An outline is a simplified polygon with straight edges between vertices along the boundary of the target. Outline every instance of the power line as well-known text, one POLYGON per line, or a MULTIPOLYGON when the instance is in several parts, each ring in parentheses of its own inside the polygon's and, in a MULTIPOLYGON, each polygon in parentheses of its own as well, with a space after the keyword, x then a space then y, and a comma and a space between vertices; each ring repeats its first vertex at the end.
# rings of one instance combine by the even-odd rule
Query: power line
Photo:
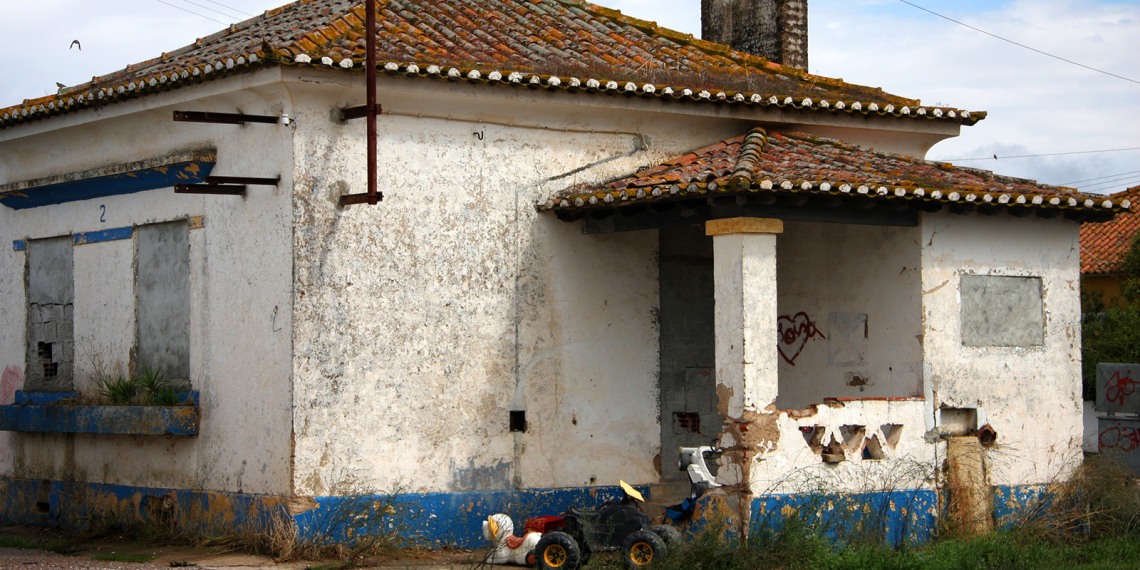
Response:
POLYGON ((1140 173, 1140 170, 1136 171, 1133 171, 1100 177, 1081 180, 1073 181, 1062 183, 1059 185, 1064 185, 1080 183, 1106 179, 1111 178, 1115 178, 1137 173, 1140 173))
POLYGON ((234 16, 230 14, 217 10, 201 4, 199 4, 190 0, 182 0, 187 3, 216 13, 228 18, 234 18, 234 16))
POLYGON ((906 0, 898 0, 901 2, 939 17, 995 38, 1041 54, 1062 61, 1100 73, 1128 81, 1134 83, 1140 84, 1140 81, 1135 80, 1102 70, 1067 59, 1048 53, 1026 45, 1005 38, 937 13, 912 3, 906 0))
POLYGON ((220 21, 215 19, 181 7, 164 1, 165 0, 155 0, 155 1, 166 5, 189 13, 224 25, 229 25, 229 23, 220 21))
POLYGON ((1121 185, 1128 187, 1136 182, 1140 182, 1140 177, 1134 177, 1134 178, 1111 182, 1106 182, 1088 185, 1089 186, 1080 187, 1084 190, 1101 187, 1106 188, 1121 185))
POLYGON ((211 3, 228 9, 248 16, 252 17, 255 15, 249 13, 215 1, 213 0, 205 0, 211 3))
POLYGON ((1089 151, 1082 151, 1055 153, 1029 155, 1007 156, 1002 156, 994 155, 987 157, 949 159, 931 159, 943 162, 957 162, 966 161, 989 160, 1024 158, 1069 155, 1126 151, 1140 150, 1140 147, 1132 148, 1112 149, 1089 151))

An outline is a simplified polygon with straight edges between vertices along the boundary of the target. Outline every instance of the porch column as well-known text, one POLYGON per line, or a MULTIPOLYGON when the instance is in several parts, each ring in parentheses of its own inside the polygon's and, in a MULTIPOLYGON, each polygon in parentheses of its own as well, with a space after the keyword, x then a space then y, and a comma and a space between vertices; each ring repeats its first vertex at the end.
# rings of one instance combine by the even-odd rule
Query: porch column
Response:
POLYGON ((731 218, 706 221, 706 234, 714 238, 715 357, 717 389, 721 411, 728 421, 744 419, 745 412, 760 413, 775 401, 778 391, 776 235, 783 231, 782 220, 755 218, 731 218))

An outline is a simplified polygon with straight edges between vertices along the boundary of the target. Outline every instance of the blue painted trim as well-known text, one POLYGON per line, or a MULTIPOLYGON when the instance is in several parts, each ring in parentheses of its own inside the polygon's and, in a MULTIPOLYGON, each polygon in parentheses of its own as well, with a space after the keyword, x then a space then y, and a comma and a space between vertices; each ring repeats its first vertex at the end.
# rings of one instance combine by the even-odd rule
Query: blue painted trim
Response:
POLYGON ((62 182, 0 193, 0 204, 17 210, 75 201, 134 193, 149 190, 172 187, 176 183, 202 183, 212 170, 217 161, 188 161, 165 166, 85 179, 62 182))
POLYGON ((905 490, 859 493, 786 494, 762 496, 753 499, 751 508, 752 516, 751 527, 753 532, 778 531, 793 512, 804 522, 820 530, 825 536, 840 542, 856 540, 879 540, 895 546, 924 544, 934 537, 937 527, 938 499, 936 491, 928 489, 909 489, 905 490))
POLYGON ((284 496, 141 487, 78 482, 46 481, 0 477, 0 525, 27 524, 75 529, 83 528, 95 514, 135 515, 144 520, 157 513, 173 499, 174 505, 173 513, 184 528, 213 534, 236 533, 247 531, 266 531, 272 528, 273 517, 287 512, 288 497, 284 496), (36 502, 47 502, 49 507, 46 513, 37 508, 36 502))
POLYGON ((19 404, 0 406, 0 431, 47 433, 76 433, 142 435, 172 435, 189 436, 198 434, 200 419, 200 408, 196 405, 171 406, 86 406, 19 404))
MULTIPOLYGON (((342 525, 346 514, 376 514, 372 528, 398 524, 405 537, 422 539, 435 546, 485 547, 480 524, 492 513, 505 513, 512 517, 519 535, 526 518, 563 513, 569 505, 595 506, 621 496, 620 487, 592 487, 444 493, 410 493, 395 495, 363 495, 352 497, 314 497, 311 510, 292 516, 303 539, 339 539, 350 530, 342 525)), ((263 532, 271 528, 274 516, 282 516, 300 503, 284 495, 249 494, 22 479, 0 477, 0 524, 32 524, 80 528, 94 513, 113 511, 146 519, 156 511, 155 507, 174 499, 174 513, 185 528, 207 530, 216 534, 239 531, 263 532), (48 502, 48 514, 37 509, 36 502, 48 502)), ((892 545, 915 544, 932 538, 936 531, 937 496, 934 490, 921 489, 854 494, 776 495, 757 497, 752 501, 752 532, 776 531, 794 508, 809 523, 839 523, 880 529, 892 545)), ((1000 513, 1001 506, 1031 508, 1042 495, 1043 486, 995 487, 995 507, 1000 513)), ((706 494, 699 502, 698 509, 715 516, 714 497, 706 494)), ((841 539, 852 534, 832 533, 833 538, 841 539)), ((367 528, 355 527, 353 533, 366 532, 367 528)), ((647 486, 637 486, 639 492, 648 493, 647 486)))
POLYGON ((132 238, 134 227, 132 226, 73 234, 73 244, 77 245, 127 239, 132 238))
POLYGON ((1023 485, 1021 486, 994 486, 993 491, 994 519, 998 528, 1007 528, 1017 522, 1024 517, 1043 514, 1043 509, 1048 506, 1052 496, 1045 485, 1023 485))
POLYGON ((13 240, 13 249, 16 251, 22 251, 26 250, 26 242, 23 240, 13 240))
MULTIPOLYGON (((365 495, 348 497, 334 496, 315 497, 316 508, 294 516, 301 537, 316 540, 335 540, 400 524, 403 536, 429 542, 437 546, 451 546, 463 548, 479 548, 488 546, 482 536, 482 523, 492 514, 503 513, 512 517, 517 534, 521 534, 525 520, 535 516, 560 515, 570 506, 596 507, 607 501, 620 499, 624 494, 618 486, 457 492, 453 493, 410 493, 395 495, 365 495), (352 519, 344 514, 350 513, 363 512, 376 515, 367 528, 348 528, 341 523, 352 519)), ((643 495, 649 494, 648 486, 634 486, 643 495)))
POLYGON ((52 404, 65 399, 77 398, 80 394, 74 391, 68 392, 37 392, 15 391, 15 404, 19 405, 24 404, 34 404, 43 405, 52 404))

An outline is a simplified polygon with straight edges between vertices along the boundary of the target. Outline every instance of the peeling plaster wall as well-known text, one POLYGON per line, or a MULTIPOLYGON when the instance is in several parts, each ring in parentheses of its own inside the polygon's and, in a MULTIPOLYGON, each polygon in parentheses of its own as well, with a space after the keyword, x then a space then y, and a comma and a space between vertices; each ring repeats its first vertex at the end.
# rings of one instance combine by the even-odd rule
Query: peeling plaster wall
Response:
MULTIPOLYGON (((212 82, 138 100, 0 131, 0 184, 157 157, 191 147, 216 146, 219 159, 213 175, 283 176, 279 187, 250 187, 246 197, 177 195, 166 189, 18 210, 0 207, 0 370, 12 370, 22 380, 24 329, 24 251, 13 251, 12 241, 204 216, 206 228, 190 230, 190 375, 193 388, 200 391, 202 414, 200 436, 180 438, 107 435, 0 433, 0 466, 0 475, 24 478, 251 493, 288 493, 290 489, 291 364, 292 232, 291 134, 287 126, 241 126, 173 123, 172 109, 275 114, 288 111, 286 95, 278 88, 257 86, 278 77, 276 70, 266 70, 232 79, 212 82)), ((130 239, 74 246, 76 387, 91 392, 92 358, 97 356, 113 374, 127 373, 135 343, 135 236, 130 239)))
POLYGON ((657 231, 583 236, 580 223, 568 224, 535 209, 535 204, 569 184, 607 179, 742 132, 740 123, 607 109, 584 109, 543 92, 510 93, 510 99, 492 88, 383 78, 379 97, 385 109, 549 126, 550 131, 387 114, 379 119, 380 206, 335 207, 338 194, 364 192, 364 121, 343 125, 330 120, 333 105, 357 103, 362 89, 342 87, 333 76, 301 78, 293 93, 309 112, 299 115, 296 199, 297 302, 295 493, 329 494, 346 470, 353 470, 379 488, 434 492, 599 485, 653 483, 660 478, 653 459, 661 451, 658 412, 657 231), (562 128, 641 130, 651 143, 647 152, 632 135, 557 132, 562 128), (508 432, 508 410, 526 410, 527 433, 508 432))
POLYGON ((926 395, 934 408, 980 408, 978 423, 989 423, 998 433, 997 446, 986 454, 991 485, 1041 484, 1050 481, 1080 461, 1082 434, 1078 223, 1062 219, 962 216, 938 213, 924 215, 921 225, 924 350, 926 395), (963 347, 960 286, 962 274, 1041 277, 1045 320, 1044 346, 1023 347, 963 347))
POLYGON ((921 398, 890 400, 831 401, 811 408, 809 413, 779 412, 776 421, 780 435, 778 448, 757 455, 750 470, 750 487, 754 495, 801 493, 812 493, 820 489, 853 492, 887 491, 930 487, 927 478, 935 470, 938 447, 924 441, 926 404, 921 398), (845 460, 836 464, 823 462, 819 447, 829 445, 834 440, 845 460), (882 449, 882 459, 863 458, 863 446, 873 437, 882 449), (850 430, 848 426, 862 427, 864 431, 850 430), (894 433, 889 426, 901 426, 894 433))
POLYGON ((779 409, 801 409, 830 397, 901 397, 922 395, 922 371, 920 263, 917 228, 798 222, 787 222, 777 239, 780 330, 791 329, 780 344, 779 393, 776 404, 779 409))

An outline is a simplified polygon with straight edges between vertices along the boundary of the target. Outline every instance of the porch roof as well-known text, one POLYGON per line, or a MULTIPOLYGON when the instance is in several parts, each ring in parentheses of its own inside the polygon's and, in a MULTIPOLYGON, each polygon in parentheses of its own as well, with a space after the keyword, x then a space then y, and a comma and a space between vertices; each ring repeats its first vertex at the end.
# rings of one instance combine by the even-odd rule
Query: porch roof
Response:
POLYGON ((987 215, 1005 210, 1015 215, 1027 215, 1033 211, 1050 211, 1045 218, 1061 212, 1074 219, 1103 221, 1131 207, 1131 200, 1079 193, 1076 189, 1040 184, 1032 180, 996 175, 989 171, 913 158, 795 132, 770 132, 758 127, 747 133, 706 147, 603 185, 574 185, 554 195, 540 208, 557 211, 561 219, 572 220, 608 210, 698 199, 718 201, 738 195, 741 206, 749 197, 761 197, 770 205, 779 197, 792 197, 801 205, 809 199, 820 198, 836 207, 846 202, 862 203, 864 208, 876 207, 874 202, 892 202, 891 209, 919 209, 932 212, 947 206, 960 213, 976 210, 987 215))
MULTIPOLYGON (((1122 273, 1125 258, 1135 236, 1140 230, 1140 217, 1133 215, 1119 216, 1109 222, 1101 224, 1084 223, 1080 230, 1081 260, 1081 273, 1091 275, 1106 275, 1122 273)), ((1111 195, 1108 198, 1114 201, 1136 201, 1140 196, 1140 185, 1111 195)))

